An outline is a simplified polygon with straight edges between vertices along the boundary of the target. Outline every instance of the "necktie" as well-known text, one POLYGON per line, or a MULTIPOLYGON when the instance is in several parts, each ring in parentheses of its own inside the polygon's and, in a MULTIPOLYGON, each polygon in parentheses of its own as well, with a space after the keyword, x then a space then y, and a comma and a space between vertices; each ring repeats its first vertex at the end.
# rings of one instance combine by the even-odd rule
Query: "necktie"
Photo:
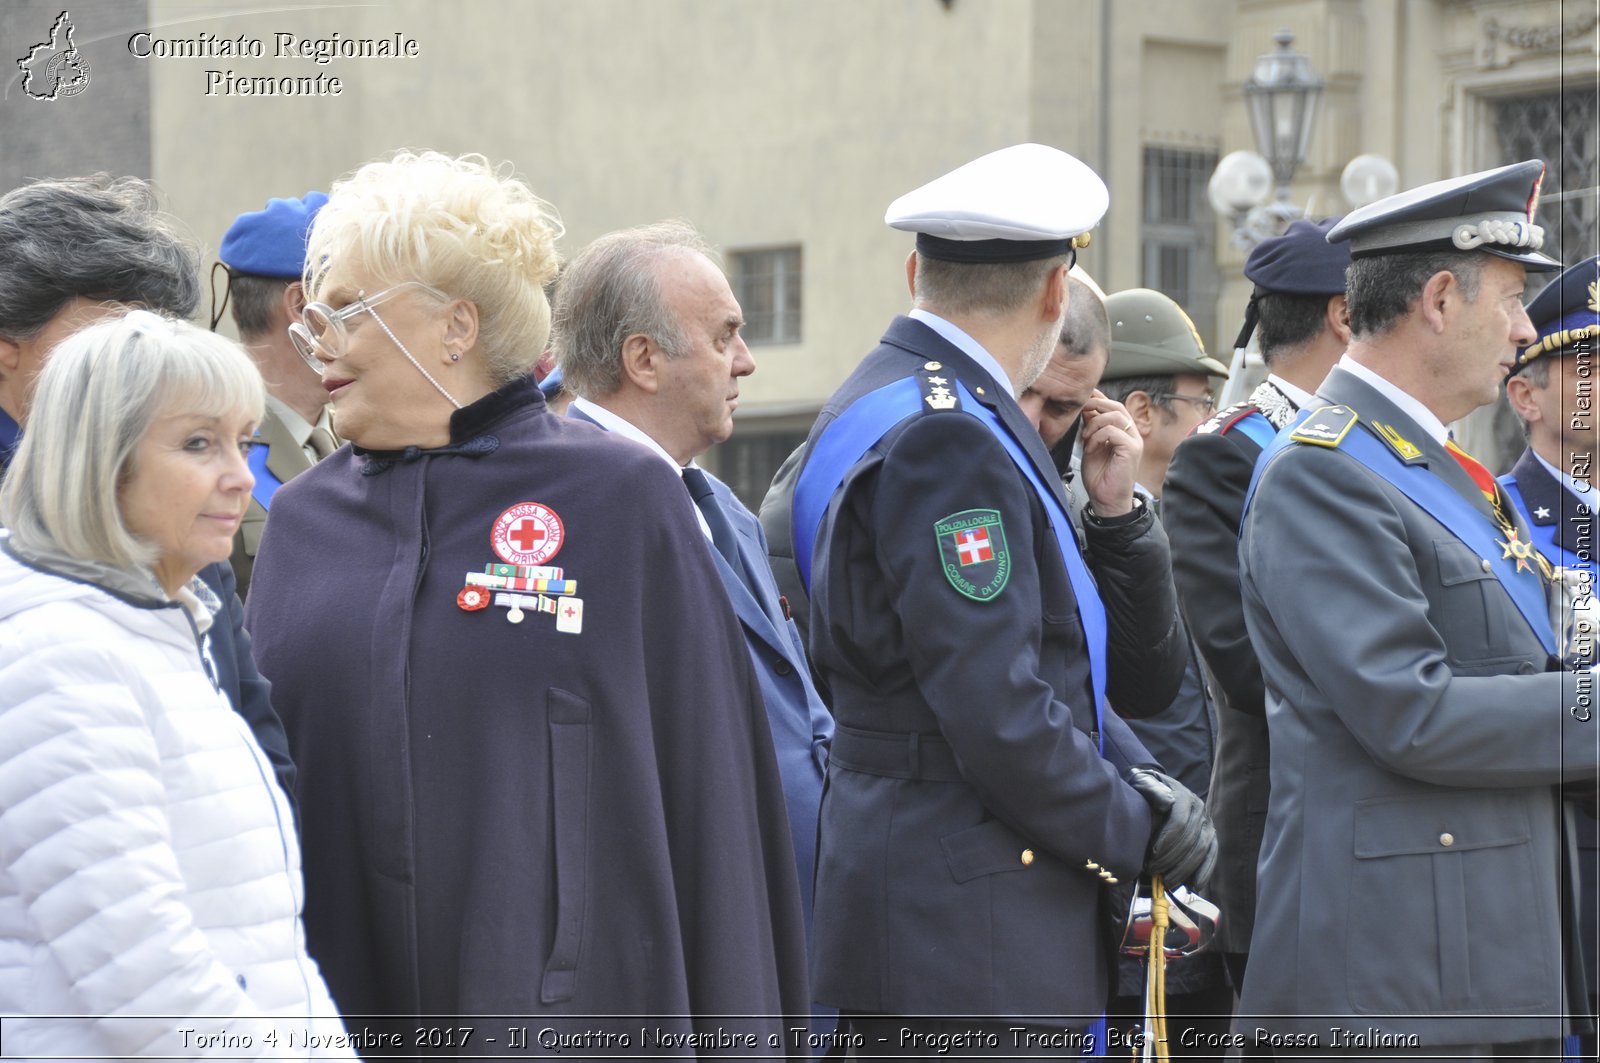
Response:
POLYGON ((718 503, 709 480, 703 471, 692 466, 682 469, 683 480, 695 504, 703 515, 711 531, 714 546, 748 589, 750 581, 739 554, 736 537, 732 526, 718 503))
POLYGON ((332 433, 320 425, 313 427, 307 443, 315 453, 318 461, 325 458, 339 448, 339 443, 332 433))
POLYGON ((1507 552, 1507 557, 1516 557, 1518 570, 1532 570, 1534 562, 1547 581, 1553 576, 1549 561, 1530 544, 1520 540, 1514 523, 1508 516, 1500 491, 1500 485, 1489 470, 1450 439, 1446 443, 1446 448, 1459 465, 1464 469, 1491 506, 1495 521, 1506 538, 1500 544, 1507 552))

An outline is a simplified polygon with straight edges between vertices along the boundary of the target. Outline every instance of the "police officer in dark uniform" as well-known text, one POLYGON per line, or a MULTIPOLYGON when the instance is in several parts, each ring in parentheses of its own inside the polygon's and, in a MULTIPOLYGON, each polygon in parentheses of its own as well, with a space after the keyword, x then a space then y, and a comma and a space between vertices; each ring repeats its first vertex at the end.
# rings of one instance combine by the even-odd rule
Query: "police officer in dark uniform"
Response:
MULTIPOLYGON (((895 201, 885 220, 920 235, 908 261, 915 301, 825 407, 809 439, 794 498, 796 557, 812 592, 812 657, 831 687, 837 728, 822 808, 815 916, 814 988, 819 1001, 839 1007, 872 1054, 1022 1056, 1081 1051, 1108 998, 1110 962, 1100 915, 1108 886, 1147 871, 1174 885, 1204 877, 1214 859, 1214 836, 1197 797, 1152 766, 1149 755, 1114 714, 1104 711, 1106 616, 1069 521, 1055 466, 1014 400, 1047 363, 1060 331, 1074 239, 1097 223, 1107 203, 1105 187, 1085 165, 1053 148, 1023 144, 985 156, 895 201)), ((1133 497, 1127 419, 1098 396, 1084 410, 1084 473, 1093 498, 1088 534, 1154 519, 1133 497)))
MULTIPOLYGON (((1571 574, 1563 581, 1572 583, 1567 610, 1558 610, 1564 630, 1578 636, 1568 645, 1581 656, 1594 657, 1593 635, 1570 631, 1576 617, 1565 615, 1575 607, 1592 606, 1596 573, 1595 514, 1600 508, 1594 484, 1597 434, 1594 388, 1596 346, 1600 339, 1600 255, 1566 269, 1528 304, 1528 314, 1539 337, 1523 351, 1506 384, 1507 396, 1522 425, 1529 444, 1509 474, 1500 478, 1508 497, 1528 523, 1532 542, 1546 558, 1571 574)), ((1600 930, 1596 899, 1600 886, 1600 822, 1581 808, 1577 821, 1577 849, 1581 884, 1579 914, 1591 997, 1600 985, 1600 930)), ((1595 1058, 1593 1034, 1586 1037, 1585 1058, 1595 1058)))
POLYGON ((1219 835, 1219 865, 1209 894, 1223 911, 1217 938, 1235 987, 1242 985, 1253 922, 1256 866, 1268 799, 1268 739, 1260 665, 1247 636, 1239 592, 1237 538, 1244 499, 1256 460, 1266 443, 1304 407, 1349 341, 1344 272, 1350 261, 1348 244, 1329 244, 1325 237, 1338 218, 1296 222, 1282 235, 1265 240, 1250 253, 1243 272, 1255 285, 1237 347, 1244 347, 1257 329, 1269 375, 1245 401, 1216 413, 1179 444, 1165 475, 1161 515, 1171 541, 1173 571, 1184 617, 1218 692, 1215 765, 1207 801, 1219 835))

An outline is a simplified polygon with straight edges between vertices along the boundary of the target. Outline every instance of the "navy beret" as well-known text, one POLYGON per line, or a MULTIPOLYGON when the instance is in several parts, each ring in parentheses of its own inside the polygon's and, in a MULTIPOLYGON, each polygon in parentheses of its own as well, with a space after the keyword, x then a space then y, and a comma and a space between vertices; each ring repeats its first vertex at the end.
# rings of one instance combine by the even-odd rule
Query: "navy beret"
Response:
POLYGON ((1250 253, 1244 268, 1244 275, 1254 282, 1259 293, 1284 293, 1334 296, 1346 291, 1345 271, 1350 262, 1349 246, 1345 244, 1329 244, 1327 234, 1341 218, 1333 217, 1319 222, 1298 219, 1281 235, 1264 240, 1250 253))
POLYGON ((1536 159, 1424 185, 1390 196, 1350 212, 1327 236, 1331 242, 1349 241, 1353 257, 1430 250, 1477 250, 1522 263, 1526 268, 1538 270, 1560 269, 1560 263, 1538 252, 1544 241, 1544 230, 1535 220, 1545 167, 1536 159))
POLYGON ((1594 351, 1593 341, 1600 336, 1600 254, 1570 267, 1555 278, 1528 304, 1527 311, 1539 338, 1523 351, 1512 374, 1543 355, 1561 355, 1569 353, 1583 340, 1591 341, 1588 350, 1594 351))
POLYGON ((240 215, 227 230, 219 251, 219 258, 232 272, 267 277, 297 279, 302 276, 308 232, 317 213, 328 200, 326 193, 311 191, 302 198, 271 198, 265 209, 240 215))

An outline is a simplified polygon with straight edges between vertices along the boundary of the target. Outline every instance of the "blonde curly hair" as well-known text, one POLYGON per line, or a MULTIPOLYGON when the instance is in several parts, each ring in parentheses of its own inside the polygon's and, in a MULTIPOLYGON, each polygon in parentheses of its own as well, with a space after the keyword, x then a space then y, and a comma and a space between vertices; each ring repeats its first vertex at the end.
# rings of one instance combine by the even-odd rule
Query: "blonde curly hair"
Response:
POLYGON ((309 299, 314 299, 331 264, 352 259, 386 285, 416 279, 476 305, 479 313, 478 343, 496 384, 504 384, 528 372, 543 354, 550 334, 551 309, 545 290, 561 268, 555 244, 565 231, 555 210, 515 176, 509 163, 493 166, 480 153, 453 157, 437 152, 400 151, 391 158, 367 163, 335 184, 308 237, 304 284, 309 299))

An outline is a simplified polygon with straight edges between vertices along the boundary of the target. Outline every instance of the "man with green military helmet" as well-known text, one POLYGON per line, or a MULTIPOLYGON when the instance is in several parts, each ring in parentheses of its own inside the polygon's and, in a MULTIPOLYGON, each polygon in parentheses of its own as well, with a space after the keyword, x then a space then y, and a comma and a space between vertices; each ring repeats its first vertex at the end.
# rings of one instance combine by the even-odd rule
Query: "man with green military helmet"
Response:
POLYGON ((1227 378, 1228 368, 1207 354, 1197 329, 1182 308, 1168 296, 1150 289, 1136 288, 1114 293, 1105 301, 1112 332, 1109 362, 1101 380, 1101 391, 1125 405, 1145 443, 1137 479, 1154 497, 1159 497, 1167 466, 1178 443, 1213 412, 1212 378, 1227 378))
MULTIPOLYGON (((1168 296, 1150 289, 1136 288, 1109 295, 1105 303, 1110 325, 1109 358, 1099 386, 1104 395, 1123 403, 1144 443, 1136 477, 1136 491, 1157 511, 1167 466, 1177 445, 1213 412, 1212 378, 1227 378, 1228 367, 1207 355, 1199 333, 1184 310, 1168 296)), ((1178 692, 1166 709, 1146 717, 1128 720, 1129 726, 1170 774, 1203 798, 1208 790, 1215 744, 1216 712, 1196 650, 1188 640, 1185 670, 1178 692)), ((1227 1033, 1232 997, 1219 956, 1209 953, 1170 960, 1166 976, 1170 1039, 1190 1038, 1186 1043, 1227 1033)), ((1142 1013, 1143 964, 1124 958, 1111 1013, 1113 1023, 1130 1029, 1142 1013)))

